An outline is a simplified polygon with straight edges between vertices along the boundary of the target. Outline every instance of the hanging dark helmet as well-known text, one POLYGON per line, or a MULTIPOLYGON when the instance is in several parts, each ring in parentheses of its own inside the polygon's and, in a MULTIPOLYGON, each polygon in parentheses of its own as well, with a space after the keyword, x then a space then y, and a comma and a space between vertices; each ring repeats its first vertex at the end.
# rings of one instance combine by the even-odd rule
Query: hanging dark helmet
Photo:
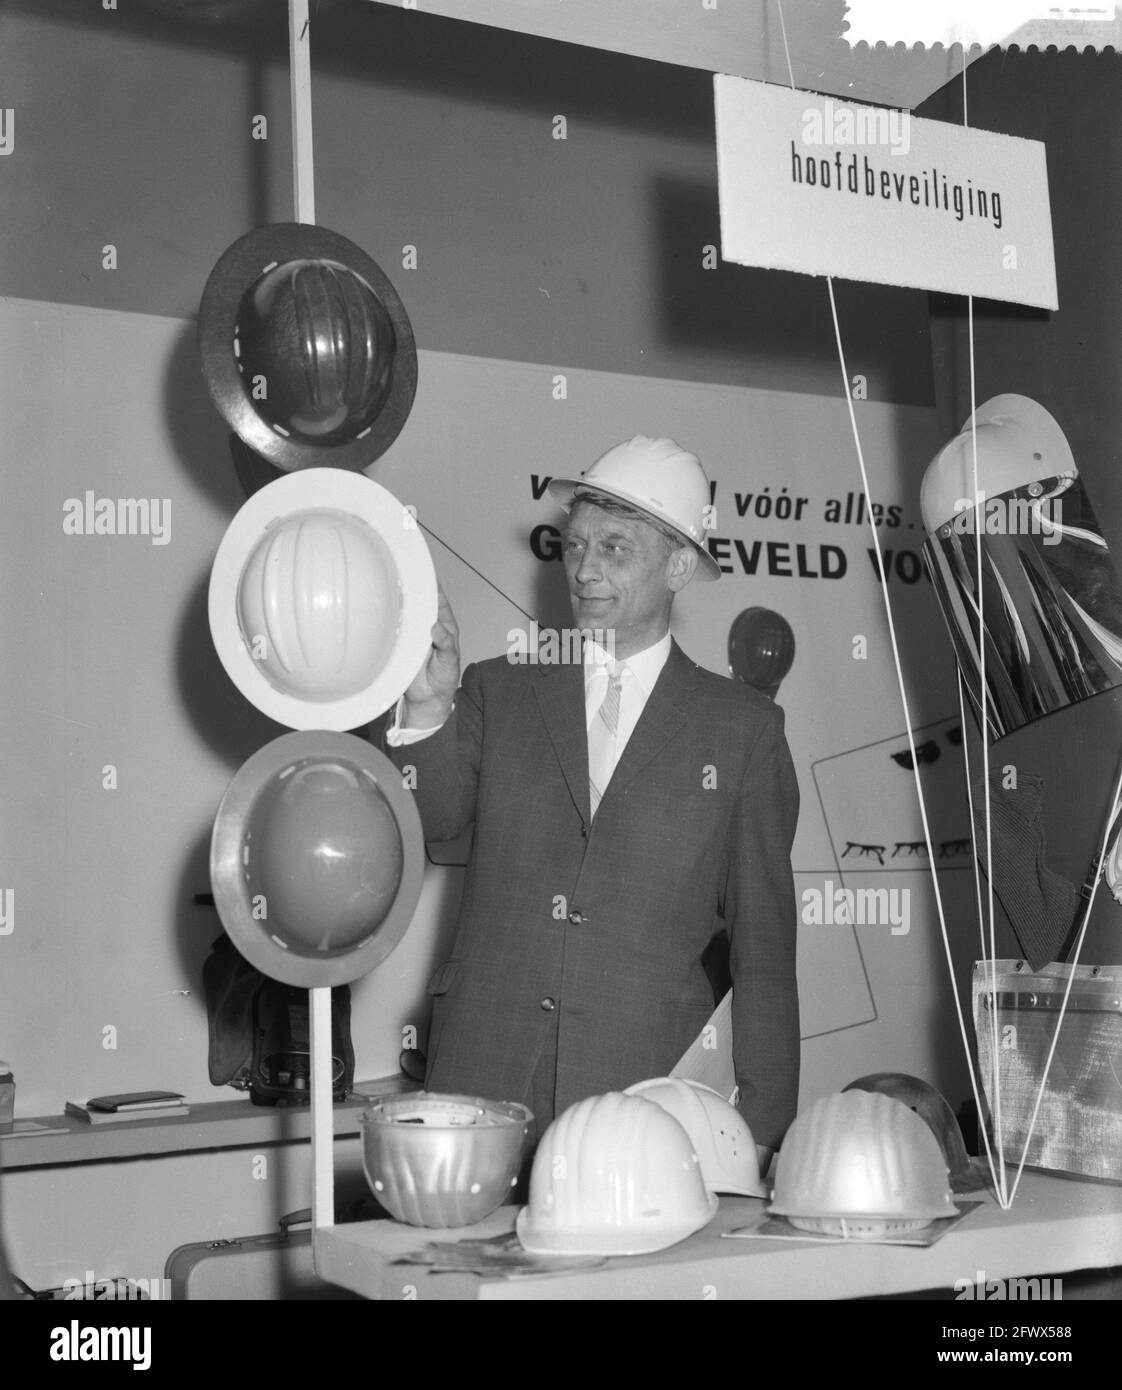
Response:
POLYGON ((388 397, 394 362, 395 334, 389 315, 369 285, 345 265, 325 260, 303 260, 281 264, 266 272, 245 294, 239 310, 234 349, 243 378, 264 384, 260 393, 249 392, 259 414, 273 430, 307 444, 333 444, 359 438, 369 430, 388 397))
POLYGON ((780 614, 763 607, 752 607, 741 612, 730 627, 728 642, 728 660, 731 675, 774 699, 782 681, 789 671, 794 660, 795 640, 790 624, 780 614))
POLYGON ((204 375, 216 405, 243 443, 268 462, 285 471, 316 466, 338 466, 360 471, 383 454, 403 427, 415 396, 417 368, 414 340, 405 309, 385 274, 357 246, 327 229, 305 224, 281 224, 257 229, 233 244, 220 258, 207 282, 200 307, 199 336, 204 375))

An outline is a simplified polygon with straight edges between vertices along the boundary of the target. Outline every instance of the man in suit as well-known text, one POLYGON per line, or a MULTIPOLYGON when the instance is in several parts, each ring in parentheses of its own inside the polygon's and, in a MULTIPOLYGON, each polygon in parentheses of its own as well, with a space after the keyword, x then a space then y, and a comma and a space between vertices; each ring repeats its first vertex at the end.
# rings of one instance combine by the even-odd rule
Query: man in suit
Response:
POLYGON ((540 1134, 553 1117, 580 1099, 668 1073, 708 1021, 715 998, 701 959, 716 929, 728 931, 733 989, 732 1050, 741 1110, 766 1161, 795 1113, 799 1063, 798 1007, 795 974, 796 909, 790 861, 799 794, 779 709, 752 688, 696 667, 668 634, 673 599, 696 576, 714 580, 721 573, 704 546, 704 515, 711 493, 699 460, 669 440, 638 437, 609 451, 577 480, 555 480, 549 490, 570 513, 562 548, 575 626, 586 635, 573 663, 520 664, 507 655, 460 670, 457 625, 443 592, 430 655, 400 703, 386 746, 398 766, 415 768, 415 793, 427 839, 448 840, 475 825, 453 951, 428 985, 434 1005, 426 1087, 529 1104, 540 1134))

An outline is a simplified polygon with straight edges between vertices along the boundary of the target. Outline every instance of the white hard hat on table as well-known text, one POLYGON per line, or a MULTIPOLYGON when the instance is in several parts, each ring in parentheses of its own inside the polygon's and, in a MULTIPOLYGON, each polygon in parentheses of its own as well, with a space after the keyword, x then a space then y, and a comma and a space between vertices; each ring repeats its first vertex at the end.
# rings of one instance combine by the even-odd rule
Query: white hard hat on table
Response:
POLYGON ((536 1151, 531 1172, 529 1202, 517 1215, 516 1230, 522 1245, 530 1253, 557 1254, 635 1255, 663 1249, 684 1239, 707 1224, 717 1211, 718 1198, 706 1189, 698 1157, 684 1128, 665 1108, 638 1096, 612 1092, 578 1101, 550 1124, 536 1151))
POLYGON ((681 1124, 699 1158, 703 1180, 710 1191, 749 1196, 766 1196, 770 1190, 761 1179, 757 1149, 748 1124, 734 1107, 716 1091, 702 1083, 685 1078, 669 1076, 649 1079, 628 1087, 624 1093, 657 1103, 681 1124))

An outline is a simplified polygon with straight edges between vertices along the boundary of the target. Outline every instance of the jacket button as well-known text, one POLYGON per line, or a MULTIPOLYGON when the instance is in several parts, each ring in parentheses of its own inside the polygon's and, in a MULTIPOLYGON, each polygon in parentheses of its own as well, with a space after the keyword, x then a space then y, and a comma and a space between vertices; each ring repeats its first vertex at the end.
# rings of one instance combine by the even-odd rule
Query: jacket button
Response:
POLYGON ((556 1007, 554 999, 550 997, 545 997, 540 1002, 540 1006, 543 1011, 553 1011, 556 1007))
POLYGON ((574 925, 581 925, 584 920, 583 914, 579 910, 575 910, 570 912, 568 920, 574 925))

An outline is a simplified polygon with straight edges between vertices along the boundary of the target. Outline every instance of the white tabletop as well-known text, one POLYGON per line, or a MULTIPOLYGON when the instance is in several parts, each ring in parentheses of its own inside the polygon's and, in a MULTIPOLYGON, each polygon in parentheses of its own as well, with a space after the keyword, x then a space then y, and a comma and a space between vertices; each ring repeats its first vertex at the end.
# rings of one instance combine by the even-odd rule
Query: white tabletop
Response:
POLYGON ((984 1203, 929 1248, 852 1241, 832 1243, 724 1238, 722 1233, 752 1223, 765 1208, 761 1199, 721 1197, 719 1210, 707 1227, 673 1247, 649 1255, 611 1259, 597 1268, 531 1277, 507 1278, 461 1273, 431 1273, 424 1265, 391 1263, 427 1243, 496 1236, 512 1230, 517 1207, 504 1207, 476 1226, 447 1231, 426 1230, 384 1220, 319 1229, 314 1234, 315 1267, 322 1278, 372 1299, 774 1299, 793 1300, 849 1298, 953 1287, 956 1282, 1052 1275, 1078 1269, 1122 1265, 1122 1186, 1076 1180, 1025 1171, 1012 1210, 1003 1211, 987 1191, 961 1198, 984 1203))

